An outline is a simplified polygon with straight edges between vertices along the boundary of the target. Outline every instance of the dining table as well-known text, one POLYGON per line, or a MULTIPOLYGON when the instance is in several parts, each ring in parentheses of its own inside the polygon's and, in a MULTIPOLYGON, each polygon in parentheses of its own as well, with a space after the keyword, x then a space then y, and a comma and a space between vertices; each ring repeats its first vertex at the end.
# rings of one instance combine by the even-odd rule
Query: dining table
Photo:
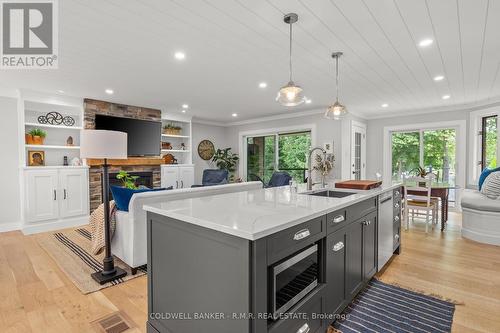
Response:
MULTIPOLYGON (((454 182, 450 181, 432 181, 431 186, 431 197, 436 197, 440 199, 441 203, 441 231, 444 231, 448 218, 449 200, 449 196, 450 190, 455 190, 460 188, 454 182)), ((421 195, 422 191, 408 191, 409 194, 416 195, 421 195)), ((411 188, 417 185, 411 182, 406 182, 411 188)))

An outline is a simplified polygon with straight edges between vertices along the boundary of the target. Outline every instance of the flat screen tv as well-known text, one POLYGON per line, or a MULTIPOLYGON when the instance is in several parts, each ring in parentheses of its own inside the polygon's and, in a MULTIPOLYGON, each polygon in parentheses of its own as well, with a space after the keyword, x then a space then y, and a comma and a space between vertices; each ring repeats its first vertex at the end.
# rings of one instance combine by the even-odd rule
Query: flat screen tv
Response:
POLYGON ((126 132, 128 135, 128 156, 156 156, 160 155, 161 147, 161 122, 142 120, 102 115, 95 115, 95 129, 108 130, 126 132))

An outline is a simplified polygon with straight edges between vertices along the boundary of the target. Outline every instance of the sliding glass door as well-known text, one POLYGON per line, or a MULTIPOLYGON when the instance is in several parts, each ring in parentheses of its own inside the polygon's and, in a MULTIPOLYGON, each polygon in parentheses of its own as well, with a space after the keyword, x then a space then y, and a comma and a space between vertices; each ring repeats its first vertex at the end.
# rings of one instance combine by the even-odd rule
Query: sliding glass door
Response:
POLYGON ((420 132, 396 132, 392 133, 392 180, 400 180, 404 176, 410 175, 412 171, 419 167, 420 163, 420 132))
POLYGON ((307 165, 306 164, 307 154, 311 145, 311 134, 308 130, 307 132, 287 133, 277 133, 268 135, 258 136, 246 137, 247 154, 246 163, 246 170, 247 180, 254 180, 258 177, 266 183, 268 183, 272 175, 275 171, 284 171, 289 173, 294 180, 301 183, 305 181, 307 165))

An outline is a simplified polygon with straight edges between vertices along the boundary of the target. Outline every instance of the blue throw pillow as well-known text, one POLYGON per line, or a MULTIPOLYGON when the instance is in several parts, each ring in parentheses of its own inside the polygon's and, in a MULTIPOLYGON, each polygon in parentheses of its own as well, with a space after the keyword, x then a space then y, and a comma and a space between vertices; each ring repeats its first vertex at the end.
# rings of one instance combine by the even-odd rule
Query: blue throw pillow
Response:
POLYGON ((482 186, 487 177, 493 172, 500 171, 500 167, 496 167, 498 168, 492 169, 487 168, 483 170, 479 178, 478 187, 479 185, 479 190, 481 191, 482 186))
POLYGON ((117 186, 111 186, 111 190, 116 206, 119 210, 128 212, 129 208, 129 203, 133 194, 138 193, 154 191, 170 190, 174 188, 173 187, 153 189, 145 188, 147 189, 139 189, 135 190, 117 186))

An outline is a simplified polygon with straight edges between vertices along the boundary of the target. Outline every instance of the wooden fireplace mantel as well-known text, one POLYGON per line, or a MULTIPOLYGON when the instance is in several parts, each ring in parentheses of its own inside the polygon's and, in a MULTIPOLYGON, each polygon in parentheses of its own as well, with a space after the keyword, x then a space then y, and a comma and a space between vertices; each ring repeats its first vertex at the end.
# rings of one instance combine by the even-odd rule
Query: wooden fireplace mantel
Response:
MULTIPOLYGON (((108 159, 107 164, 117 166, 131 166, 142 165, 140 166, 149 165, 159 165, 164 164, 164 159, 160 157, 132 157, 134 158, 122 159, 108 159)), ((104 163, 103 159, 87 159, 87 165, 92 167, 93 166, 100 166, 104 163)))

